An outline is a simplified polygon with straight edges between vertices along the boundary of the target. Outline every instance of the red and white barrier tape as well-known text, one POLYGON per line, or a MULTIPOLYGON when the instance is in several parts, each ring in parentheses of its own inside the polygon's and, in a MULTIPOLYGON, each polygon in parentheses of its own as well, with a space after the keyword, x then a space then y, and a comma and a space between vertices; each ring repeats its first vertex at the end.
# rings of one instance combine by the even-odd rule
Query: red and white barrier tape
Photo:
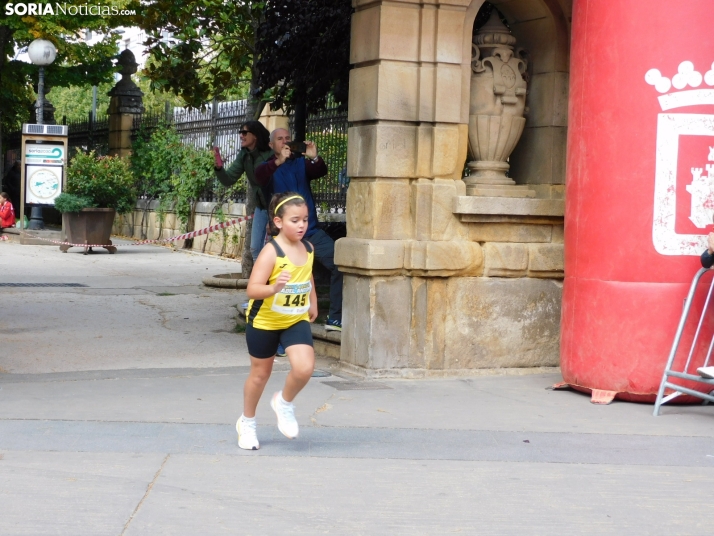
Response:
MULTIPOLYGON (((252 214, 246 217, 234 219, 230 221, 217 224, 198 230, 165 239, 155 239, 136 242, 129 244, 111 244, 115 247, 120 246, 137 246, 158 243, 171 242, 190 239, 199 236, 212 233, 217 231, 234 225, 238 223, 252 219, 252 214)), ((55 244, 76 247, 105 247, 111 245, 109 244, 78 244, 67 242, 54 240, 37 236, 25 231, 26 235, 36 239, 50 242, 55 244)))

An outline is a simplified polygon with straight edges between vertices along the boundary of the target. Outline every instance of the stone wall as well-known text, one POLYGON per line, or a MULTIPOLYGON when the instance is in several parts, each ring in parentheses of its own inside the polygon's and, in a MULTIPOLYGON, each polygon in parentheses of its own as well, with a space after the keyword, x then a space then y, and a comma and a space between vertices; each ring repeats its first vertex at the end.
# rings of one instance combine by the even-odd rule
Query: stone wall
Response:
MULTIPOLYGON (((133 214, 117 215, 112 234, 138 239, 166 239, 185 233, 181 229, 180 222, 174 212, 166 212, 162 220, 157 213, 158 201, 153 201, 148 204, 144 201, 139 201, 133 214)), ((246 226, 244 221, 235 226, 207 235, 199 236, 193 239, 192 250, 240 259, 244 241, 246 226)), ((193 229, 198 230, 219 223, 215 215, 216 203, 200 202, 197 207, 193 229)), ((231 203, 223 206, 224 215, 229 219, 245 216, 245 205, 241 203, 231 203)), ((174 242, 177 248, 184 248, 184 241, 174 242)))
POLYGON ((563 268, 563 202, 559 200, 519 198, 487 198, 460 195, 454 197, 448 235, 461 240, 389 240, 343 239, 338 246, 338 262, 347 274, 345 280, 342 362, 347 366, 369 375, 384 376, 436 376, 485 369, 552 367, 558 365, 563 268))

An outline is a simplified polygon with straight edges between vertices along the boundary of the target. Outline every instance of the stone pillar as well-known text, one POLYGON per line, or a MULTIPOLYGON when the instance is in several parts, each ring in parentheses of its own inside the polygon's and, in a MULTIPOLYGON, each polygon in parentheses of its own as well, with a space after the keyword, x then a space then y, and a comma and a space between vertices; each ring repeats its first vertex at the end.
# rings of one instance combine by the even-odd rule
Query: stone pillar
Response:
POLYGON ((289 131, 289 116, 281 109, 273 111, 267 104, 263 110, 258 120, 266 127, 266 129, 270 132, 278 128, 283 128, 289 131))
POLYGON ((336 262, 345 274, 341 364, 369 375, 437 375, 470 369, 557 366, 562 268, 562 200, 503 197, 466 196, 466 185, 461 179, 467 156, 473 23, 482 0, 406 0, 399 2, 354 0, 352 35, 349 115, 348 173, 352 180, 347 196, 347 237, 336 242, 336 262))
POLYGON ((440 368, 434 361, 443 361, 447 286, 448 276, 481 275, 483 268, 481 245, 468 239, 468 229, 453 214, 454 198, 465 193, 465 184, 460 180, 466 159, 468 107, 468 83, 462 75, 464 24, 469 0, 450 0, 437 4, 419 1, 399 2, 367 2, 355 0, 352 35, 349 112, 348 174, 352 180, 347 196, 347 237, 337 242, 336 261, 345 273, 341 362, 371 372, 440 368))
POLYGON ((131 136, 134 115, 140 114, 144 112, 142 101, 143 93, 131 79, 131 75, 137 72, 138 65, 132 52, 126 49, 119 56, 118 64, 122 77, 108 94, 111 98, 109 108, 109 155, 128 156, 131 152, 131 136))

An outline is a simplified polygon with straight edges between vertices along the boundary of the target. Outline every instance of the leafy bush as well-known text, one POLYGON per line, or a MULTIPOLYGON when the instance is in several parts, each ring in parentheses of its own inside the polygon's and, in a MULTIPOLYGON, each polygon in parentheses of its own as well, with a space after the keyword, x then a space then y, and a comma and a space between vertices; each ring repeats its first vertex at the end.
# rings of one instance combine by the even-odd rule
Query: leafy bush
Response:
POLYGON ((207 149, 199 149, 183 144, 180 136, 172 125, 159 124, 150 136, 141 131, 132 145, 131 167, 138 179, 138 187, 141 194, 149 199, 160 199, 158 210, 159 218, 168 210, 174 209, 181 223, 183 230, 191 230, 196 203, 209 186, 216 182, 213 169, 214 163, 213 152, 207 149))
POLYGON ((320 183, 312 185, 314 192, 335 192, 339 191, 339 174, 346 165, 347 155, 347 134, 343 133, 326 131, 310 131, 306 134, 306 138, 314 142, 317 146, 318 152, 328 167, 328 173, 326 177, 319 179, 320 183))
POLYGON ((181 146, 179 167, 176 173, 171 176, 172 191, 168 196, 175 204, 175 211, 185 229, 189 230, 188 226, 193 220, 196 203, 208 184, 214 177, 214 160, 213 153, 206 149, 200 150, 190 146, 181 146))
POLYGON ((135 189, 135 179, 127 161, 120 157, 105 156, 99 157, 95 156, 94 151, 85 154, 78 150, 70 162, 67 171, 67 182, 65 193, 90 200, 91 206, 101 208, 113 208, 120 214, 131 212, 135 206, 137 197, 135 189))
POLYGON ((137 178, 137 186, 140 194, 149 199, 161 198, 172 190, 171 176, 179 167, 183 145, 179 136, 175 130, 161 122, 150 136, 145 129, 141 128, 132 146, 132 153, 130 157, 130 163, 132 171, 137 178))
POLYGON ((54 205, 57 210, 63 213, 70 212, 79 212, 85 208, 91 208, 95 207, 93 201, 88 197, 83 197, 63 192, 54 200, 54 205))

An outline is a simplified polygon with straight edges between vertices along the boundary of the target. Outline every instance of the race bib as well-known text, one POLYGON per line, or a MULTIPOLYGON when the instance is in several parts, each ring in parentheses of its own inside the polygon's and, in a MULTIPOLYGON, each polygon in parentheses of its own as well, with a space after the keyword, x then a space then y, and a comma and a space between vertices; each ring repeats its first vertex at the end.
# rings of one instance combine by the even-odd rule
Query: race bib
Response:
POLYGON ((271 310, 278 313, 289 315, 301 315, 308 312, 310 305, 309 296, 312 289, 310 281, 306 282, 287 283, 285 287, 278 293, 274 297, 271 310))

